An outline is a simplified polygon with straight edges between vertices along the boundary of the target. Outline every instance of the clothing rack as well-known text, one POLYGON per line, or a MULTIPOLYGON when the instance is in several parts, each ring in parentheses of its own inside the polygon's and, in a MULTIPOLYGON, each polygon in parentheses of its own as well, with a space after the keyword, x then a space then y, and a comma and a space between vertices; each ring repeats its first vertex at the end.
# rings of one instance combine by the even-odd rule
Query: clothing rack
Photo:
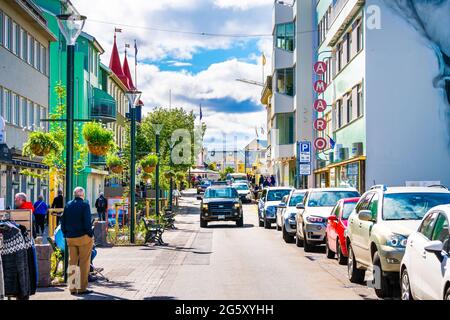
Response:
POLYGON ((30 210, 0 210, 0 221, 11 220, 16 222, 17 223, 26 227, 28 231, 32 231, 33 222, 32 217, 32 211, 30 210))

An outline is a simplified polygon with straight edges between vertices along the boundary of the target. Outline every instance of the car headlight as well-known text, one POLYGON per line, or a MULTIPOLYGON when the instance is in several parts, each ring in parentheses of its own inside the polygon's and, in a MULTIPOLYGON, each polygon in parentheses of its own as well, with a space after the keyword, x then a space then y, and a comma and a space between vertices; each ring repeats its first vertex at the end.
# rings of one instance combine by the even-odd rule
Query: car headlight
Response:
POLYGON ((240 203, 235 203, 234 206, 235 209, 239 209, 240 207, 240 203))
POLYGON ((306 221, 310 223, 325 223, 325 219, 322 217, 312 216, 308 216, 307 218, 306 216, 306 221))
POLYGON ((391 247, 398 248, 405 248, 407 244, 407 237, 404 236, 399 234, 394 234, 387 240, 386 244, 391 247))
POLYGON ((296 219, 296 213, 294 212, 290 214, 289 219, 294 220, 296 219))
POLYGON ((202 209, 207 210, 208 210, 208 204, 203 204, 202 207, 202 209))

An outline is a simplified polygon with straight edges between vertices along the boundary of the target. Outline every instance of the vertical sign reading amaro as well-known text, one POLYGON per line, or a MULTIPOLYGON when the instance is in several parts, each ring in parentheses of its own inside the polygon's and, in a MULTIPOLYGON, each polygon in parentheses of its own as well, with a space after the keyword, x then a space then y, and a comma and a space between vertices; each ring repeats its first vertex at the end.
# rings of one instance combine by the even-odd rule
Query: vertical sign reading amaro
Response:
MULTIPOLYGON (((314 71, 317 75, 321 76, 325 74, 327 70, 327 63, 320 61, 314 65, 314 71)), ((314 84, 314 91, 319 95, 325 92, 327 88, 327 83, 322 80, 317 80, 314 84)), ((326 120, 322 118, 318 118, 314 123, 314 129, 318 132, 322 132, 326 130, 327 124, 326 120)), ((327 109, 327 104, 325 100, 321 99, 317 99, 314 103, 314 108, 318 113, 322 113, 327 109)), ((316 138, 314 142, 314 146, 317 151, 324 151, 327 147, 327 141, 323 138, 316 138)))

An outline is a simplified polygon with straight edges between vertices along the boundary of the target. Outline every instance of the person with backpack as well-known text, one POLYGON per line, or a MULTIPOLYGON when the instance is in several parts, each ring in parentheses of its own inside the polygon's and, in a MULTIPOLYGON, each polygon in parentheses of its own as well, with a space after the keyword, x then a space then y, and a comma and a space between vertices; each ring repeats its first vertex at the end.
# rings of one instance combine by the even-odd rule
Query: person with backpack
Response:
POLYGON ((106 221, 107 202, 107 199, 105 198, 103 193, 100 193, 100 194, 95 203, 95 208, 97 209, 98 217, 99 221, 106 221))
POLYGON ((41 194, 38 198, 38 201, 35 202, 33 206, 34 208, 34 213, 36 229, 35 228, 36 234, 36 235, 41 236, 44 234, 45 229, 45 225, 48 209, 48 205, 45 203, 44 198, 41 194))

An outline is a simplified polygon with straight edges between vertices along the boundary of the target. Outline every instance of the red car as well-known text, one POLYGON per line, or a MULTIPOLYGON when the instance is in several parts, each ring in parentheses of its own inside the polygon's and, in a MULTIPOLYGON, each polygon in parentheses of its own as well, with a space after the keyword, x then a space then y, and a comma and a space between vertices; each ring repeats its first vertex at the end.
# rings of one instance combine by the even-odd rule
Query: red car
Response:
POLYGON ((328 259, 334 259, 336 255, 340 265, 347 265, 348 253, 344 233, 347 227, 348 219, 360 198, 349 198, 345 199, 339 200, 333 210, 331 215, 328 219, 326 234, 326 254, 328 259))

